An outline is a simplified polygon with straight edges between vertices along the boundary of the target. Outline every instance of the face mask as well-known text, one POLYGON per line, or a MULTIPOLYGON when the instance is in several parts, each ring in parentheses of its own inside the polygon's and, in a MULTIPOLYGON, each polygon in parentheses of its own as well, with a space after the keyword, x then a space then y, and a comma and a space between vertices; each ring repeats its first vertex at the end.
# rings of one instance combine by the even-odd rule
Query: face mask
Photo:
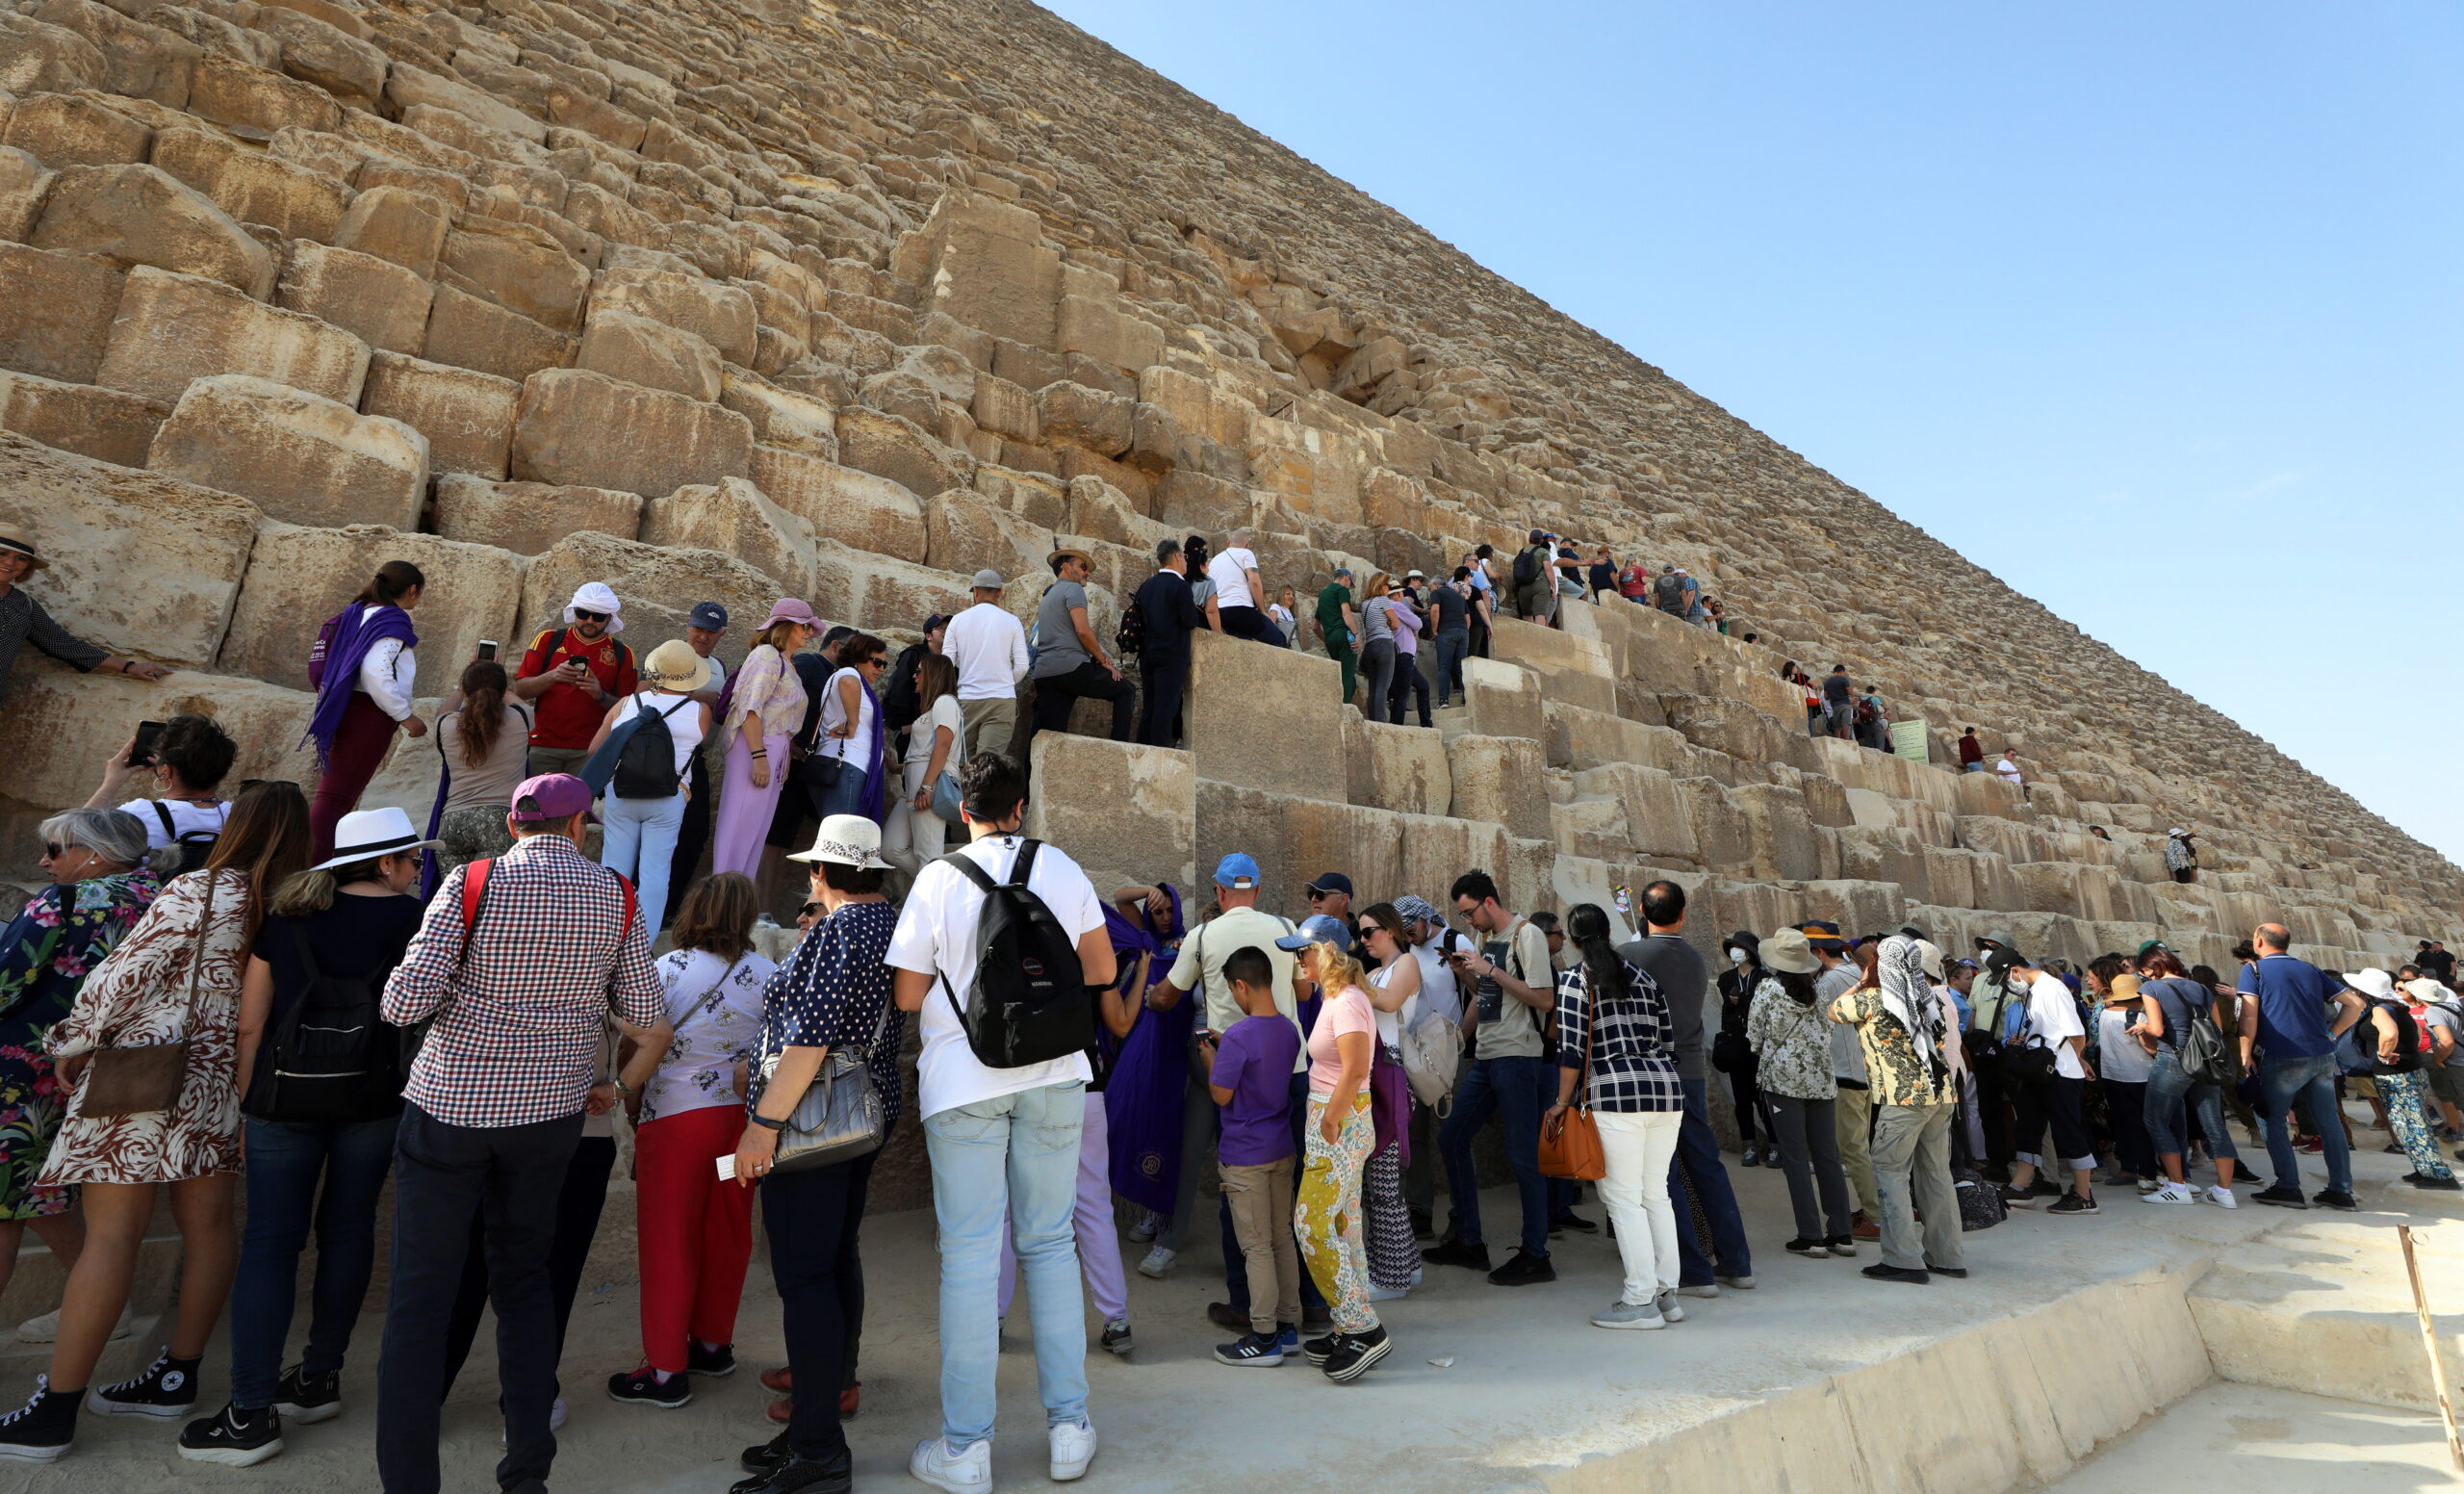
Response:
POLYGON ((1746 951, 1741 948, 1732 946, 1726 951, 1732 964, 1742 966, 1749 962, 1746 951))

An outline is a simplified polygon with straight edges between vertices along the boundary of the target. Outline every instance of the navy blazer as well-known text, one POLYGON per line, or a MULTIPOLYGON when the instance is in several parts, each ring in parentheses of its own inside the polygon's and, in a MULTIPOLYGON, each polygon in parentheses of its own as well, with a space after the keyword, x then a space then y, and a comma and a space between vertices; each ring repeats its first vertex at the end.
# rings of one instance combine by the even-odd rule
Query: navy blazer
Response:
POLYGON ((1186 659, 1190 656, 1190 634, 1206 624, 1193 598, 1191 584, 1182 574, 1161 569, 1135 591, 1134 604, 1143 615, 1145 631, 1140 658, 1166 662, 1186 659))

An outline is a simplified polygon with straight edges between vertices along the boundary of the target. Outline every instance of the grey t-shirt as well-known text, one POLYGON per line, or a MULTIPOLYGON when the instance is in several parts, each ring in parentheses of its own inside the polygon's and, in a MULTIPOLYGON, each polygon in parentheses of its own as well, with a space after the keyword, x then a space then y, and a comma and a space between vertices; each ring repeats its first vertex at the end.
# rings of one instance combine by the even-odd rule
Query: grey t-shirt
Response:
POLYGON ((1619 945, 1618 955, 1652 976, 1664 993, 1672 1022, 1671 1045, 1681 1080, 1705 1082, 1704 1029, 1705 1001, 1708 988, 1708 970, 1702 954, 1677 935, 1652 935, 1619 945))
POLYGON ((1382 595, 1372 599, 1361 606, 1364 641, 1393 641, 1395 636, 1392 616, 1393 604, 1388 597, 1382 595))
POLYGON ((2464 1023, 2443 1003, 2431 1003, 2426 1005, 2427 1023, 2433 1028, 2446 1028, 2454 1044, 2444 1066, 2451 1069, 2464 1069, 2464 1023))
POLYGON ((1827 1025, 1835 1076, 1839 1079, 1866 1083, 1868 1074, 1857 1029, 1846 1024, 1828 1021, 1828 1016, 1834 999, 1858 986, 1861 971, 1855 964, 1844 961, 1816 978, 1816 1012, 1823 1017, 1827 1025))
POLYGON ((1041 597, 1038 609, 1037 659, 1031 673, 1034 678, 1047 678, 1065 674, 1092 660, 1079 640, 1070 609, 1087 607, 1088 601, 1084 586, 1074 581, 1057 580, 1041 597))
MULTIPOLYGON (((1540 1058, 1544 1051, 1543 1034, 1533 1009, 1506 993, 1493 977, 1477 978, 1475 992, 1479 1014, 1475 1042, 1475 1057, 1480 1059, 1510 1057, 1540 1058)), ((1525 918, 1511 925, 1511 940, 1492 934, 1477 937, 1483 955, 1529 987, 1550 990, 1554 980, 1545 932, 1525 918)))

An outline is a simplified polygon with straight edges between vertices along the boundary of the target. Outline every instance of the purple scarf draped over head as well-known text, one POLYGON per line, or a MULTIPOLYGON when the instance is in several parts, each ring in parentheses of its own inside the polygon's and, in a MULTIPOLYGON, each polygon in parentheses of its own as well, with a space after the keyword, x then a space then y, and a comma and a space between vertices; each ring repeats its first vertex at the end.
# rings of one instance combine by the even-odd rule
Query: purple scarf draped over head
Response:
POLYGON ((303 742, 314 740, 321 768, 326 765, 351 695, 357 688, 361 667, 375 644, 386 639, 398 639, 405 650, 415 649, 418 641, 407 612, 392 605, 370 605, 354 602, 338 617, 324 656, 316 704, 303 742))
POLYGON ((1107 933, 1121 966, 1115 990, 1140 999, 1140 1013, 1127 1038, 1116 1040, 1100 1025, 1098 1042, 1113 1058, 1103 1095, 1109 1139, 1109 1173, 1115 1191, 1140 1205, 1166 1216, 1174 1211, 1179 1183, 1184 1093, 1190 1069, 1190 1041, 1202 994, 1193 992, 1168 1012, 1144 1008, 1142 991, 1133 992, 1141 953, 1149 956, 1148 985, 1163 981, 1173 960, 1166 942, 1188 934, 1177 890, 1165 887, 1171 910, 1171 934, 1162 935, 1108 904, 1104 909, 1107 933))

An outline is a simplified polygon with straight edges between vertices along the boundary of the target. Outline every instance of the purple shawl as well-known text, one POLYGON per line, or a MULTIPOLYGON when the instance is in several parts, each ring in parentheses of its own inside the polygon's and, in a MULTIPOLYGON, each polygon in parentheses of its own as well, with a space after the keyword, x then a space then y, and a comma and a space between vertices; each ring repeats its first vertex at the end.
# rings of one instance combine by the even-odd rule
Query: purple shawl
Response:
MULTIPOLYGON (((854 671, 864 701, 871 706, 871 754, 859 811, 878 824, 885 824, 886 815, 884 801, 886 778, 886 730, 880 703, 872 687, 860 671, 854 671)), ((834 673, 831 682, 824 689, 834 689, 834 673)))
POLYGON ((378 642, 390 638, 398 639, 405 650, 416 648, 418 640, 407 613, 392 605, 367 605, 354 602, 338 615, 325 652, 316 704, 303 741, 314 740, 321 768, 325 766, 363 665, 370 652, 378 642))
MULTIPOLYGON (((1126 1038, 1115 1040, 1107 1029, 1100 1029, 1099 1043, 1114 1055, 1104 1093, 1109 1146, 1109 1173, 1115 1192, 1161 1215, 1175 1210, 1182 1146, 1184 1093, 1189 1074, 1189 1041, 1202 995, 1194 992, 1167 1012, 1142 1008, 1126 1038)), ((1150 955, 1149 985, 1162 980, 1171 965, 1165 938, 1108 904, 1104 910, 1107 932, 1121 966, 1116 990, 1130 994, 1140 953, 1150 955)), ((1176 890, 1168 887, 1175 940, 1184 936, 1183 908, 1176 890)))

